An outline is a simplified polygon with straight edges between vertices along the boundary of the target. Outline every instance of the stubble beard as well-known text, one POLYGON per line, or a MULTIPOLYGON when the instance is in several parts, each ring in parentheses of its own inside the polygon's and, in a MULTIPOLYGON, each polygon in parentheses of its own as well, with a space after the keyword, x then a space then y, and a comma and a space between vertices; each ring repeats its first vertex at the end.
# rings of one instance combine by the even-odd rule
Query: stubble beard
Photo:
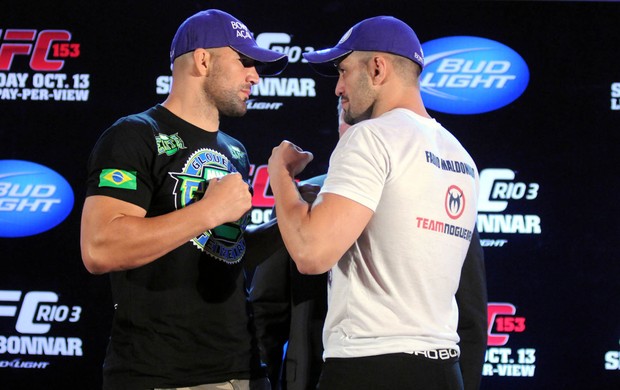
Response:
POLYGON ((236 92, 230 91, 224 95, 228 95, 217 104, 218 110, 220 114, 229 117, 241 117, 247 113, 247 104, 245 100, 241 100, 236 92))
POLYGON ((239 98, 239 92, 243 87, 231 88, 230 83, 220 77, 205 82, 204 89, 207 99, 211 101, 218 111, 220 116, 235 117, 240 117, 246 114, 247 110, 247 106, 246 99, 239 98))
POLYGON ((348 96, 349 104, 349 109, 344 114, 344 120, 346 124, 353 125, 371 118, 375 102, 375 95, 369 86, 370 81, 367 75, 362 74, 355 83, 355 94, 352 101, 350 93, 348 96))

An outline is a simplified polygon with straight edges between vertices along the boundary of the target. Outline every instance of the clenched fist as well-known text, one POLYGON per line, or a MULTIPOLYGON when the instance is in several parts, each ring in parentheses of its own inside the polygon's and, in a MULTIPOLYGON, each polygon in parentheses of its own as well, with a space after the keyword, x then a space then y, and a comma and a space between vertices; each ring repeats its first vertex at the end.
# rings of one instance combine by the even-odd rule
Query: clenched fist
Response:
POLYGON ((229 222, 235 222, 251 209, 252 205, 252 197, 248 185, 239 173, 232 173, 223 177, 211 179, 204 196, 200 202, 208 203, 210 211, 213 215, 209 216, 215 220, 217 225, 229 222))
POLYGON ((283 140, 280 145, 274 148, 268 162, 268 170, 271 177, 282 173, 283 170, 289 174, 291 178, 293 178, 303 171, 309 162, 310 163, 313 159, 313 155, 311 152, 305 151, 289 141, 283 140))

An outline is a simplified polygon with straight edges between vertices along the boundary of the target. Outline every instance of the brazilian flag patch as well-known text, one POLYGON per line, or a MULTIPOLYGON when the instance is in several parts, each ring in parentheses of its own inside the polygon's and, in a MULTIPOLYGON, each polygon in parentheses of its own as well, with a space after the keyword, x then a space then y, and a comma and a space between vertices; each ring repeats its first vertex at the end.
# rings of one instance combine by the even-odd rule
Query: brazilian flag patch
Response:
POLYGON ((131 172, 117 169, 103 169, 100 175, 99 187, 106 187, 119 188, 131 190, 136 190, 137 188, 136 171, 131 172))

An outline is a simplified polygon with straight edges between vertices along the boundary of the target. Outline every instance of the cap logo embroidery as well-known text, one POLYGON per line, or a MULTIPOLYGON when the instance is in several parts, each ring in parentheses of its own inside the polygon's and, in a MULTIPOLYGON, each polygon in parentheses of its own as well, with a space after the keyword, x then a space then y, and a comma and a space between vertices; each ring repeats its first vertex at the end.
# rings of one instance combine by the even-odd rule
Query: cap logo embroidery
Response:
POLYGON ((237 21, 231 21, 231 26, 236 32, 236 37, 246 39, 252 39, 252 37, 248 29, 245 24, 242 23, 237 21))
POLYGON ((214 9, 199 12, 188 18, 179 27, 173 38, 171 46, 170 59, 171 65, 178 56, 200 48, 210 48, 229 47, 241 54, 255 61, 256 72, 261 76, 277 75, 286 67, 289 58, 287 54, 278 51, 260 47, 256 42, 253 34, 245 24, 226 12, 214 9))
POLYGON ((424 58, 419 54, 416 52, 415 51, 414 56, 418 61, 419 61, 423 63, 424 62, 424 58))
POLYGON ((351 36, 353 27, 352 29, 351 27, 343 36, 338 43, 339 44, 343 43, 344 42, 351 36))

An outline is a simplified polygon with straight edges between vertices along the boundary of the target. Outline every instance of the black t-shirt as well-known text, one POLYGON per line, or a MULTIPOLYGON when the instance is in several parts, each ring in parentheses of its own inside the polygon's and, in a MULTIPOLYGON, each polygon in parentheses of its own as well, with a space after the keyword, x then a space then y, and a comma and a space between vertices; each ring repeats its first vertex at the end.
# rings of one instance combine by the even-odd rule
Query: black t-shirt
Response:
MULTIPOLYGON (((112 389, 166 387, 177 387, 255 377, 262 374, 248 314, 245 280, 240 260, 245 252, 244 230, 248 220, 247 215, 238 221, 206 232, 149 264, 132 270, 110 273, 115 312, 110 340, 104 364, 104 388, 112 389)), ((92 152, 88 167, 87 195, 105 195, 135 204, 147 210, 147 217, 165 214, 185 206, 202 197, 209 179, 238 171, 248 182, 249 162, 245 148, 240 142, 220 131, 207 132, 177 117, 160 104, 145 112, 120 119, 103 134, 92 152)))

